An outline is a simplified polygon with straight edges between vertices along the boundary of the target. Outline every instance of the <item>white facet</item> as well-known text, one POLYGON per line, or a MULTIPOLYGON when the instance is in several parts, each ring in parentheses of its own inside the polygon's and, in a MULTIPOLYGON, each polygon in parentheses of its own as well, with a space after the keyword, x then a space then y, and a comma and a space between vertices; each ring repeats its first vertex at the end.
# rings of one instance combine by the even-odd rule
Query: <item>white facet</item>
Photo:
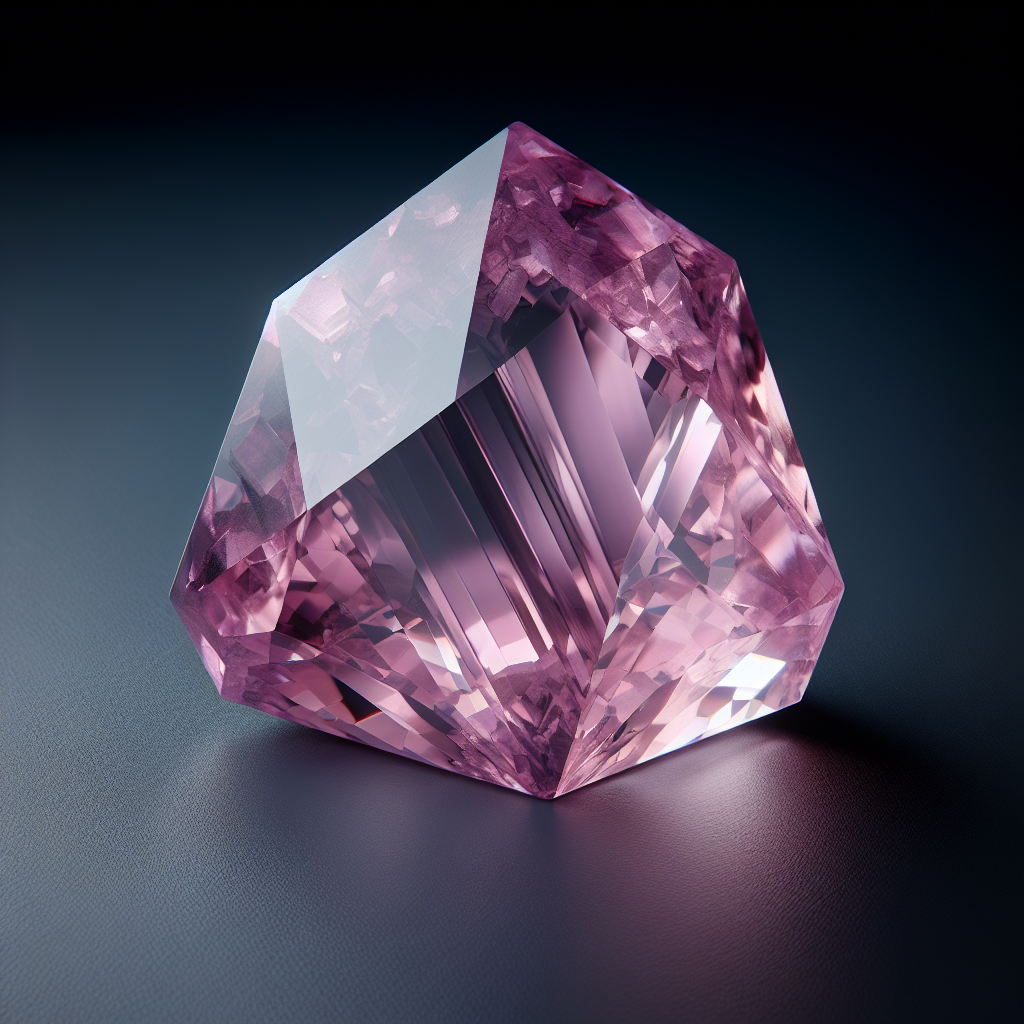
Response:
POLYGON ((710 694, 721 694, 723 698, 712 715, 705 717, 698 712, 694 717, 683 716, 666 727, 640 759, 644 762, 678 750, 699 738, 705 738, 741 723, 770 713, 773 709, 763 703, 765 692, 772 681, 787 665, 785 661, 751 653, 744 656, 718 683, 710 694))
POLYGON ((507 129, 475 151, 275 300, 264 337, 280 347, 306 506, 310 508, 454 402, 484 244, 507 135, 507 129))
POLYGON ((718 685, 722 687, 731 687, 735 689, 734 699, 753 698, 772 681, 786 665, 785 661, 751 653, 742 658, 722 679, 718 685))

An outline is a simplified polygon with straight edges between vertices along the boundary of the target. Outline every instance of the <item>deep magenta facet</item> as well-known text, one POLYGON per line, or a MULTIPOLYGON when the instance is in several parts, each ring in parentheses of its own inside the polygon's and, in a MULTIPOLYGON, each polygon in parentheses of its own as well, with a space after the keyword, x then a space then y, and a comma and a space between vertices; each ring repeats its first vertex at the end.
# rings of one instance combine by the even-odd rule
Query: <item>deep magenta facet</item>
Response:
POLYGON ((172 599, 222 696, 299 723, 537 796, 554 797, 801 699, 844 588, 735 263, 725 254, 526 126, 516 123, 275 301, 172 589, 172 599))

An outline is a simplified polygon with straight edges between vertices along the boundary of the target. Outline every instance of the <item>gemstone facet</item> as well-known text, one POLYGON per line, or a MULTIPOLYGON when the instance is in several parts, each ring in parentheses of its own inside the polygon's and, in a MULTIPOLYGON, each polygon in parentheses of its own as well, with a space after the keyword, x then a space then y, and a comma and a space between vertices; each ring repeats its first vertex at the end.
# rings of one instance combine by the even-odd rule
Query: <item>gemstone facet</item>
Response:
POLYGON ((551 798, 800 700, 844 589, 736 265, 722 252, 534 131, 517 123, 495 137, 274 301, 171 591, 172 599, 222 696, 289 720, 537 796, 551 798))

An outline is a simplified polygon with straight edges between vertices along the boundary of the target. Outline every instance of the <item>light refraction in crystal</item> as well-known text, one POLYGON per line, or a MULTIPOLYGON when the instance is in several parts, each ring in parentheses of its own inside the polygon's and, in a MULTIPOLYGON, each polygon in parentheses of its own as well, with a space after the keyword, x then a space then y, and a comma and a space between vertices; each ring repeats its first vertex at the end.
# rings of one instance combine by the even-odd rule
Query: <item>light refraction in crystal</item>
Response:
POLYGON ((515 123, 275 300, 172 588, 172 599, 222 696, 289 720, 548 799, 800 700, 844 588, 734 260, 527 126, 515 123))

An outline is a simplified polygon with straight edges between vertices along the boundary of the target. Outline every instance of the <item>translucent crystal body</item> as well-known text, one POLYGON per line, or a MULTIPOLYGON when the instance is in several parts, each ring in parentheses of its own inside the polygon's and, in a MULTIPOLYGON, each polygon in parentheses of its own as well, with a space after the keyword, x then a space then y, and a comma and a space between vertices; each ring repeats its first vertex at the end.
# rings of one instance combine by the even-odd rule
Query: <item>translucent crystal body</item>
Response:
POLYGON ((523 124, 502 133, 275 301, 174 584, 171 596, 222 696, 303 724, 538 796, 550 798, 794 702, 803 692, 843 591, 841 580, 735 264, 729 257, 523 124))

